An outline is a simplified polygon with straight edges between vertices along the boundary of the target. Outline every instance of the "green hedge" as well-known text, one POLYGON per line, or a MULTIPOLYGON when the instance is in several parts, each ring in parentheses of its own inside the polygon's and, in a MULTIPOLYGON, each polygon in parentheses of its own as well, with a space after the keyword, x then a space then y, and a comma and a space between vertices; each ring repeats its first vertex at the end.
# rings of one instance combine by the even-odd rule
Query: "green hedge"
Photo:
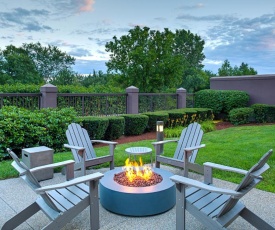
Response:
POLYGON ((9 148, 17 150, 20 152, 22 148, 25 148, 44 145, 59 151, 63 148, 63 144, 67 142, 65 132, 69 124, 77 120, 76 116, 76 112, 71 108, 57 109, 44 109, 31 111, 26 109, 12 106, 3 106, 0 111, 0 142, 3 149, 9 148))
POLYGON ((128 115, 120 115, 124 117, 125 121, 125 133, 123 133, 127 136, 134 135, 138 135, 143 134, 148 124, 149 117, 145 115, 134 114, 128 115))
POLYGON ((142 114, 145 115, 149 117, 148 122, 148 124, 146 128, 146 131, 156 131, 156 122, 159 121, 163 121, 165 125, 168 122, 169 116, 167 111, 163 112, 147 112, 142 114))
POLYGON ((206 90, 202 90, 196 93, 195 96, 195 107, 210 108, 212 109, 214 114, 216 118, 221 118, 224 114, 225 118, 226 118, 229 113, 232 109, 238 108, 247 107, 249 99, 249 95, 245 92, 244 91, 232 90, 214 90, 208 89, 206 90))
POLYGON ((169 115, 169 117, 168 122, 166 127, 173 127, 182 126, 186 126, 193 122, 200 122, 208 120, 213 120, 213 114, 212 109, 206 108, 184 108, 182 109, 178 109, 167 111, 169 115))
POLYGON ((259 123, 274 122, 275 122, 275 106, 271 105, 263 104, 255 104, 251 106, 254 110, 255 117, 255 121, 259 123))
POLYGON ((116 116, 112 117, 108 117, 109 123, 109 124, 105 133, 105 135, 104 139, 107 140, 115 140, 122 136, 124 134, 125 126, 125 121, 124 117, 116 116))
POLYGON ((246 107, 242 108, 232 109, 229 113, 229 120, 232 124, 237 125, 241 124, 245 124, 249 123, 254 120, 254 109, 249 107, 246 107))
POLYGON ((82 118, 82 122, 80 123, 83 128, 87 130, 88 133, 91 140, 102 140, 104 137, 109 124, 109 119, 106 117, 84 116, 86 117, 80 117, 82 118))

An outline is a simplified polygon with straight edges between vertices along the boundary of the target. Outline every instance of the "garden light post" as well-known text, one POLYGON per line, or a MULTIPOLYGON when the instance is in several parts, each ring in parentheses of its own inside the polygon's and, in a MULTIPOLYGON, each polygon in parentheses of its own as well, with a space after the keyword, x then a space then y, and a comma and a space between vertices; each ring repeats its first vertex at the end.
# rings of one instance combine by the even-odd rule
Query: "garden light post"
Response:
MULTIPOLYGON (((156 126, 157 137, 157 141, 163 141, 164 139, 164 135, 163 131, 164 127, 164 122, 162 121, 157 121, 156 126)), ((158 145, 159 147, 159 153, 163 153, 163 144, 158 145)))

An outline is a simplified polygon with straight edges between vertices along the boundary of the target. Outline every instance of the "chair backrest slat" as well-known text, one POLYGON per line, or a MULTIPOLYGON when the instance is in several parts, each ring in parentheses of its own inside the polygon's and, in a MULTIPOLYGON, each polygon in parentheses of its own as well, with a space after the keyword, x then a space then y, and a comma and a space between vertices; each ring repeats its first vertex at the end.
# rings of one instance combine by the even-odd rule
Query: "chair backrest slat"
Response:
MULTIPOLYGON (((194 122, 184 129, 183 130, 179 139, 177 147, 174 154, 174 158, 179 160, 183 160, 184 156, 184 149, 188 147, 197 146, 201 144, 201 141, 203 136, 203 132, 199 123, 194 122)), ((196 162, 195 161, 198 150, 194 150, 192 155, 189 157, 189 161, 192 163, 196 162)))
MULTIPOLYGON (((243 193, 243 195, 244 195, 258 184, 262 179, 261 174, 266 171, 269 167, 267 163, 266 163, 269 158, 272 154, 273 150, 269 150, 266 154, 264 154, 262 158, 253 166, 251 168, 246 174, 242 181, 240 183, 235 190, 238 192, 243 193)), ((221 210, 219 214, 217 215, 218 217, 224 215, 234 207, 238 201, 239 200, 232 197, 227 202, 221 210)))
MULTIPOLYGON (((86 159, 91 159, 96 157, 95 151, 90 140, 89 136, 87 131, 78 124, 74 123, 73 123, 68 126, 68 130, 66 132, 67 139, 69 143, 67 144, 86 148, 85 149, 86 159)), ((72 152, 74 156, 76 163, 79 163, 81 160, 80 156, 78 155, 76 150, 72 149, 72 152)))

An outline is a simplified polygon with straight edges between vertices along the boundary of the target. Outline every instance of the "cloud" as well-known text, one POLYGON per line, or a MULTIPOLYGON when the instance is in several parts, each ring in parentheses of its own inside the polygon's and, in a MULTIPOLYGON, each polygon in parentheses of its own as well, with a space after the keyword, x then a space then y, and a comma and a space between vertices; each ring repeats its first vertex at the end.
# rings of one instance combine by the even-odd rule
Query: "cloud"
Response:
POLYGON ((78 48, 74 49, 72 51, 68 52, 70 56, 71 55, 77 57, 93 56, 89 50, 81 48, 78 48))
POLYGON ((84 0, 84 6, 81 6, 79 10, 81 11, 79 12, 85 12, 92 11, 93 9, 93 5, 95 4, 95 0, 84 0))
POLYGON ((17 27, 23 30, 32 31, 52 30, 53 29, 49 26, 45 25, 41 22, 43 18, 48 16, 49 12, 46 10, 28 10, 21 8, 14 8, 12 11, 8 12, 0 12, 0 23, 6 27, 17 27))
POLYGON ((198 3, 194 5, 185 5, 179 8, 180 9, 188 10, 192 10, 197 9, 204 8, 204 4, 202 3, 198 3))

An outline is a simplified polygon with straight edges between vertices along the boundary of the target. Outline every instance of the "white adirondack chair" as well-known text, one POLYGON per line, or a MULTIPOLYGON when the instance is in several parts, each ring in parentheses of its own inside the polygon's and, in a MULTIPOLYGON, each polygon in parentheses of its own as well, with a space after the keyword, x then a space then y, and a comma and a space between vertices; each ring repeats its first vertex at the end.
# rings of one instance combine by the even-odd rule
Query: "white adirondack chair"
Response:
POLYGON ((110 163, 110 169, 114 169, 114 150, 118 142, 107 141, 101 140, 90 140, 87 130, 83 128, 78 124, 73 123, 68 126, 66 133, 68 144, 64 144, 64 147, 70 148, 73 154, 75 162, 75 170, 81 169, 81 174, 86 176, 86 168, 108 162, 110 163), (94 143, 97 142, 109 145, 109 155, 97 157, 94 149, 92 143, 94 143))
POLYGON ((176 183, 176 230, 185 229, 185 210, 186 210, 200 221, 205 226, 209 229, 226 229, 239 215, 259 230, 274 230, 274 228, 246 207, 239 199, 242 197, 258 184, 263 179, 261 175, 264 172, 269 168, 268 164, 266 163, 273 151, 269 150, 249 171, 211 163, 204 163, 205 178, 204 183, 191 179, 177 175, 170 177, 170 179, 176 183), (232 190, 214 187, 212 184, 212 168, 239 173, 245 175, 243 179, 236 189, 232 190))
POLYGON ((179 140, 167 140, 155 142, 152 143, 156 151, 156 162, 155 164, 158 169, 161 163, 172 165, 184 169, 184 176, 188 177, 188 169, 192 169, 192 170, 203 174, 203 168, 201 165, 194 163, 199 149, 206 146, 204 144, 200 144, 203 136, 203 131, 201 128, 200 124, 195 122, 188 125, 182 132, 179 140), (170 142, 177 142, 177 146, 173 158, 168 157, 164 156, 161 147, 165 144, 170 142))
POLYGON ((52 164, 30 169, 22 162, 19 159, 9 148, 8 153, 12 156, 13 160, 12 165, 19 173, 21 178, 39 195, 36 201, 20 212, 9 220, 3 225, 2 230, 9 230, 15 228, 39 211, 43 211, 46 216, 50 219, 50 223, 43 228, 49 230, 62 228, 65 224, 69 222, 87 207, 90 206, 90 228, 95 230, 99 228, 99 211, 98 184, 99 180, 104 175, 100 173, 96 173, 74 179, 70 178, 73 174, 73 165, 74 161, 70 160, 63 163, 52 164), (69 180, 59 184, 41 187, 32 172, 38 170, 63 165, 67 165, 66 175, 69 180), (84 183, 88 181, 89 187, 84 183))

